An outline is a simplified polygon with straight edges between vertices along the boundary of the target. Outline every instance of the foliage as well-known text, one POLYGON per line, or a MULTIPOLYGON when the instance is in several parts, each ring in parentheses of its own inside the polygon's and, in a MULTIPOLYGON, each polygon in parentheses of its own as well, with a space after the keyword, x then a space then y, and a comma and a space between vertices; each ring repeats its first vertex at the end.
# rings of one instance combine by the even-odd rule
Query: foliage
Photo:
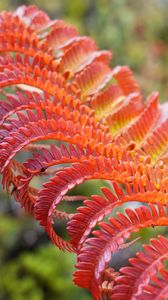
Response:
MULTIPOLYGON (((168 63, 167 46, 168 48, 167 31, 168 0, 143 0, 139 1, 125 0, 89 0, 85 1, 79 0, 75 0, 71 1, 67 0, 44 0, 34 0, 33 3, 45 10, 53 18, 62 18, 76 27, 84 35, 92 36, 96 41, 99 47, 105 49, 109 49, 113 51, 113 64, 128 64, 133 69, 145 95, 151 92, 154 88, 160 91, 162 100, 167 99, 168 95, 167 80, 168 76, 167 67, 168 63)), ((9 8, 14 8, 21 4, 32 4, 31 0, 9 0, 0 2, 0 10, 9 8)))
MULTIPOLYGON (((32 254, 27 252, 24 253, 12 262, 7 262, 0 270, 0 275, 1 279, 0 284, 0 299, 19 300, 23 299, 28 300, 63 299, 65 300, 70 299, 74 300, 78 299, 79 293, 78 289, 75 289, 70 280, 70 274, 73 267, 73 262, 71 258, 66 254, 62 254, 60 260, 60 252, 50 245, 48 246, 44 246, 36 250, 36 252, 32 254), (8 269, 8 272, 5 270, 8 269)), ((84 295, 84 293, 80 295, 80 299, 85 300, 90 298, 84 295)))
POLYGON ((100 51, 92 38, 78 36, 76 29, 60 20, 53 21, 43 12, 32 6, 22 6, 13 13, 2 12, 0 20, 0 53, 0 86, 2 90, 1 111, 1 141, 0 145, 1 153, 0 163, 3 185, 27 211, 33 215, 45 229, 51 240, 58 248, 77 253, 77 262, 73 280, 78 286, 90 289, 95 300, 102 298, 123 299, 126 295, 131 299, 151 299, 154 294, 156 299, 165 299, 168 295, 167 282, 168 276, 164 264, 167 259, 168 240, 162 236, 150 241, 152 246, 144 246, 146 253, 139 253, 136 258, 130 260, 131 266, 116 272, 108 266, 114 253, 135 243, 137 239, 126 241, 134 232, 138 232, 142 228, 168 225, 168 202, 167 185, 168 181, 167 152, 168 133, 167 104, 158 105, 158 92, 153 92, 145 102, 130 69, 126 66, 118 66, 112 69, 108 66, 112 55, 109 51, 100 51), (105 179, 109 186, 102 187, 102 195, 90 195, 87 199, 80 196, 67 196, 68 192, 85 181, 105 179), (69 240, 65 240, 55 225, 61 220, 65 221, 69 240), (112 210, 129 202, 130 208, 111 217, 112 210), (38 176, 41 177, 42 187, 33 186, 33 179, 38 176), (63 202, 72 203, 72 212, 65 211, 66 206, 61 206, 63 202), (139 202, 140 206, 134 209, 130 206, 133 201, 139 202), (18 158, 19 152, 24 152, 21 162, 18 158))
POLYGON ((0 299, 16 300, 23 299, 41 300, 50 299, 76 299, 89 300, 89 296, 71 283, 71 275, 75 258, 62 252, 61 259, 60 258, 60 253, 53 245, 48 245, 48 241, 44 239, 42 231, 32 222, 31 218, 21 216, 16 218, 8 215, 0 215, 0 235, 1 239, 0 256, 0 299))

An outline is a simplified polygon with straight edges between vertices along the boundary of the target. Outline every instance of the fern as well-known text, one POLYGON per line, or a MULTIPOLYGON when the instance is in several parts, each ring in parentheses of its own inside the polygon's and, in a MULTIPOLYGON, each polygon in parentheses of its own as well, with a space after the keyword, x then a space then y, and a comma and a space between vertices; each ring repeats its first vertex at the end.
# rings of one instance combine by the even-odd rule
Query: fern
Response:
POLYGON ((168 295, 168 276, 163 263, 168 257, 168 240, 162 236, 151 240, 151 246, 144 246, 145 253, 137 253, 137 257, 130 259, 130 266, 121 268, 120 273, 108 268, 112 255, 121 248, 125 248, 136 241, 126 242, 132 233, 150 226, 168 226, 168 180, 167 151, 168 133, 167 104, 158 105, 158 93, 154 92, 145 101, 130 69, 126 66, 117 66, 111 70, 109 63, 112 56, 109 51, 99 51, 93 39, 86 37, 80 37, 73 27, 60 20, 53 21, 43 12, 34 6, 22 6, 12 13, 3 11, 0 15, 0 82, 1 94, 0 165, 3 185, 27 211, 33 215, 45 229, 53 243, 61 249, 75 252, 77 256, 76 270, 74 274, 74 282, 81 287, 89 288, 95 300, 104 299, 135 299, 139 300, 156 299, 166 299, 168 295), (81 197, 68 197, 67 193, 82 182, 92 179, 104 179, 111 183, 108 188, 102 188, 103 196, 93 195, 88 199, 81 197), (116 217, 105 218, 112 213, 114 208, 135 200, 146 205, 133 210, 128 207, 124 213, 118 213, 116 217), (84 201, 79 203, 76 213, 61 212, 58 205, 63 201, 79 201, 84 201), (65 240, 55 231, 54 221, 66 220, 69 240, 65 240), (33 188, 32 181, 35 176, 44 177, 45 182, 41 188, 33 188), (29 152, 29 157, 20 163, 17 154, 23 151, 29 152))

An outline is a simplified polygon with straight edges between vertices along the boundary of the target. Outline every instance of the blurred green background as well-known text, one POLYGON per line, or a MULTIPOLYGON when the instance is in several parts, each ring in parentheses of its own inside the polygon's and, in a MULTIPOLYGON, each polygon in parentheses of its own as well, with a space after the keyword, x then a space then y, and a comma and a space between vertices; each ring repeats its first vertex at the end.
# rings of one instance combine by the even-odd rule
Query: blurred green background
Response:
MULTIPOLYGON (((61 18, 76 26, 81 35, 89 35, 93 37, 100 48, 112 50, 113 54, 112 65, 123 64, 129 65, 132 69, 141 87, 144 97, 154 90, 160 91, 160 101, 166 101, 168 97, 168 26, 167 18, 168 14, 168 0, 142 0, 138 1, 132 0, 75 0, 71 1, 67 0, 40 0, 32 1, 6 0, 0 2, 0 10, 15 9, 18 5, 27 4, 35 4, 45 11, 53 18, 61 18)), ((75 257, 72 255, 61 253, 50 243, 48 238, 41 228, 33 221, 31 217, 26 216, 18 204, 8 197, 1 189, 0 214, 0 300, 57 300, 88 300, 92 298, 87 292, 75 287, 72 283, 72 272, 75 261, 75 257)), ((97 193, 98 185, 92 183, 81 188, 81 192, 87 191, 91 194, 97 193)), ((149 228, 148 230, 142 231, 143 241, 147 241, 154 232, 156 237, 158 231, 149 228)), ((127 254, 122 254, 123 259, 127 260, 130 253, 123 252, 127 254)), ((166 231, 163 227, 162 232, 166 231)), ((139 247, 138 243, 135 248, 139 247)))

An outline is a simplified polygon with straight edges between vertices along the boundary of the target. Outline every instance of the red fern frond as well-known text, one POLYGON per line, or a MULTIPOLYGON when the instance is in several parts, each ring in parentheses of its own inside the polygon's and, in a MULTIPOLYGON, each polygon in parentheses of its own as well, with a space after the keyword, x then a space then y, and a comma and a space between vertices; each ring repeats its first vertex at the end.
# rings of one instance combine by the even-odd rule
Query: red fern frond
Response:
POLYGON ((167 206, 168 200, 168 174, 167 133, 168 121, 167 104, 158 105, 158 93, 154 92, 144 101, 139 87, 128 66, 109 67, 112 54, 108 51, 100 51, 92 38, 79 36, 75 28, 61 20, 52 21, 46 14, 35 6, 22 6, 12 13, 4 12, 0 13, 0 87, 1 91, 0 110, 0 166, 3 187, 30 213, 39 221, 55 244, 61 249, 77 252, 77 269, 74 280, 79 286, 91 289, 94 299, 106 298, 115 299, 152 299, 152 293, 156 299, 164 299, 167 295, 167 272, 162 265, 167 256, 168 244, 166 238, 160 236, 158 240, 151 240, 151 246, 144 246, 145 254, 139 253, 136 258, 130 260, 131 266, 121 269, 119 274, 113 270, 108 271, 107 266, 114 252, 132 245, 138 238, 127 243, 126 239, 134 232, 149 226, 167 226, 168 220, 167 206), (103 196, 93 195, 89 197, 76 196, 68 196, 68 192, 85 180, 102 179, 108 182, 110 188, 102 188, 103 196), (105 218, 112 213, 114 208, 132 201, 148 204, 133 210, 126 208, 126 214, 117 213, 117 218, 111 217, 107 223, 105 218), (77 201, 78 207, 76 212, 69 214, 58 209, 61 201, 77 201), (65 241, 54 228, 54 220, 67 222, 66 227, 70 239, 65 241), (35 176, 43 177, 43 187, 33 188, 32 180, 35 176), (23 151, 28 151, 30 157, 21 162, 18 154, 23 151), (10 88, 10 93, 5 90, 10 88))
POLYGON ((160 270, 160 275, 162 276, 153 276, 152 279, 153 283, 152 283, 144 289, 144 290, 141 297, 142 299, 143 300, 147 300, 154 299, 155 296, 155 299, 167 299, 168 295, 168 271, 167 271, 163 268, 164 269, 160 270))
MULTIPOLYGON (((153 205, 151 210, 144 206, 141 207, 137 208, 134 211, 128 208, 126 210, 126 214, 118 213, 118 218, 110 217, 109 224, 103 222, 99 223, 101 230, 94 231, 93 233, 95 237, 91 238, 86 241, 86 245, 79 251, 78 256, 78 261, 76 266, 79 270, 75 272, 74 277, 74 282, 82 287, 91 289, 95 299, 100 299, 99 286, 100 282, 101 272, 104 271, 107 265, 111 259, 112 254, 117 251, 122 243, 123 245, 125 239, 129 238, 131 233, 137 231, 141 228, 151 226, 151 224, 158 226, 164 226, 168 225, 168 211, 160 208, 158 213, 153 205), (152 208, 155 212, 155 216, 153 216, 152 208)), ((166 251, 166 257, 168 255, 166 251)), ((127 299, 123 297, 122 299, 127 299)))
POLYGON ((157 239, 151 239, 151 245, 143 245, 145 252, 138 252, 136 258, 129 259, 131 266, 122 268, 120 269, 121 275, 117 278, 115 282, 116 284, 113 291, 112 299, 139 299, 139 297, 142 299, 152 299, 156 294, 159 299, 164 299, 164 297, 168 296, 168 291, 164 294, 161 288, 166 287, 168 281, 166 275, 165 278, 166 282, 162 281, 162 279, 157 278, 158 270, 162 272, 164 260, 168 259, 168 240, 162 236, 157 239), (159 289, 157 286, 157 281, 159 284, 159 280, 164 284, 160 287, 160 292, 158 293, 157 289, 159 289), (151 284, 151 283, 156 281, 156 287, 151 284))

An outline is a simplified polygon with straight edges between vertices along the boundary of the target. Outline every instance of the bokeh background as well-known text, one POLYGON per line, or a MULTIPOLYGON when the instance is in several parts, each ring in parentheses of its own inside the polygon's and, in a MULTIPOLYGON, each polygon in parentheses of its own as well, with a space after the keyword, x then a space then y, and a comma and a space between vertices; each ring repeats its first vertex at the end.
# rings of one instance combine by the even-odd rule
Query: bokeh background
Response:
MULTIPOLYGON (((0 0, 0 10, 14 10, 17 6, 25 4, 35 4, 45 11, 53 18, 61 18, 77 27, 81 35, 89 35, 93 37, 100 48, 112 50, 113 54, 112 66, 128 64, 134 72, 135 76, 141 87, 145 99, 154 89, 160 91, 160 101, 164 101, 168 100, 168 24, 167 20, 168 14, 168 0, 79 0, 38 0, 32 1, 6 0, 4 1, 0 0)), ((74 255, 61 253, 52 245, 44 232, 32 218, 25 215, 20 206, 7 196, 1 187, 0 194, 0 300, 75 300, 79 299, 84 300, 88 300, 92 298, 87 292, 80 289, 72 284, 72 272, 75 259, 74 255)), ((97 194, 102 183, 94 183, 92 182, 80 187, 80 193, 97 194)), ((166 228, 156 229, 151 228, 141 232, 142 237, 141 242, 147 242, 152 235, 156 236, 158 232, 166 233, 166 228)), ((139 241, 132 249, 120 254, 119 258, 126 262, 130 254, 134 252, 141 247, 139 241)), ((114 256, 114 263, 117 268, 119 267, 119 262, 114 256)), ((79 189, 74 192, 79 195, 79 189)), ((61 227, 59 231, 64 231, 61 227)))

